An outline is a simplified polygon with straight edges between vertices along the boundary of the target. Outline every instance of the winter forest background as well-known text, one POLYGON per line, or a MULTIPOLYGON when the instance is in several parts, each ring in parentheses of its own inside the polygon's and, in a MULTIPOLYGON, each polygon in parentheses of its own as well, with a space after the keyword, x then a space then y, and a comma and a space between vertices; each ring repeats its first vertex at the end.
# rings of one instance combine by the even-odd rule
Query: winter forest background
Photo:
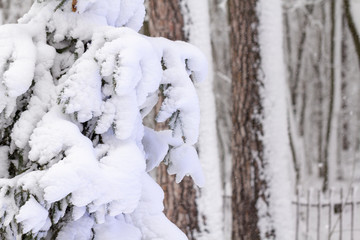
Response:
MULTIPOLYGON (((141 33, 150 36, 186 41, 198 47, 208 58, 209 70, 207 80, 197 85, 201 112, 200 135, 197 147, 205 178, 206 186, 202 188, 195 187, 192 179, 186 176, 180 184, 175 183, 175 177, 168 175, 164 163, 151 174, 165 191, 164 210, 167 217, 181 229, 190 240, 271 239, 360 239, 360 195, 357 191, 360 180, 360 0, 146 0, 145 4, 147 12, 141 33)), ((0 0, 0 24, 14 23, 30 9, 33 0, 0 0)), ((168 126, 155 122, 155 111, 146 117, 147 124, 157 130, 164 130, 168 126)))

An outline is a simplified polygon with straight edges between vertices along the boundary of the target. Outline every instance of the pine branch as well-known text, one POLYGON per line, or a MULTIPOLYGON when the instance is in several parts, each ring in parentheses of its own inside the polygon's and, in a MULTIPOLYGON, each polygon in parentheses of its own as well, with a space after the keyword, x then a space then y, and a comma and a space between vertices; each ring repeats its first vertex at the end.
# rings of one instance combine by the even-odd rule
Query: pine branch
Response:
POLYGON ((54 10, 54 12, 55 12, 64 5, 67 0, 62 0, 56 7, 54 10))

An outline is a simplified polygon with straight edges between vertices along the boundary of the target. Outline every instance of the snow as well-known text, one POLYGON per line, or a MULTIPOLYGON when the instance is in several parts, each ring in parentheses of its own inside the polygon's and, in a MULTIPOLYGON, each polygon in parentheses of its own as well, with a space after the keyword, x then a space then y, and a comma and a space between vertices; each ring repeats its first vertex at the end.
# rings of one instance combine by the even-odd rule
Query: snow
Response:
POLYGON ((15 27, 11 26, 3 25, 0 29, 1 44, 3 47, 2 53, 0 58, 2 62, 7 61, 5 70, 2 77, 4 81, 2 81, 5 86, 7 90, 7 94, 11 97, 16 97, 26 92, 26 91, 30 86, 34 75, 35 65, 35 56, 36 50, 31 38, 26 32, 26 28, 23 26, 17 26, 15 27))
POLYGON ((331 119, 331 125, 328 154, 328 182, 329 186, 332 186, 336 177, 338 157, 338 146, 341 144, 338 140, 338 131, 340 123, 342 96, 342 48, 343 22, 342 18, 343 12, 343 4, 340 0, 335 3, 335 13, 334 40, 334 83, 333 102, 333 106, 331 119))
POLYGON ((163 139, 159 133, 155 131, 150 128, 145 127, 144 136, 142 142, 146 155, 147 162, 146 163, 146 171, 149 172, 159 165, 163 160, 167 154, 169 149, 169 143, 163 139))
POLYGON ((160 187, 149 175, 145 175, 143 179, 144 183, 144 189, 143 187, 142 197, 138 207, 131 216, 131 218, 135 226, 139 228, 142 234, 143 239, 164 240, 172 239, 181 240, 186 240, 187 238, 184 233, 177 228, 174 224, 169 221, 166 221, 166 217, 163 212, 163 206, 162 202, 164 197, 164 193, 160 187))
POLYGON ((126 26, 138 31, 142 25, 145 14, 145 9, 143 4, 144 0, 123 0, 119 1, 107 0, 103 1, 97 0, 78 0, 77 7, 77 12, 81 14, 85 13, 105 17, 107 25, 114 26, 126 26))
POLYGON ((56 239, 114 239, 121 235, 121 239, 186 239, 185 235, 163 215, 163 192, 147 173, 166 159, 169 173, 176 174, 178 183, 186 175, 191 175, 199 186, 204 185, 204 178, 195 145, 198 139, 200 121, 199 104, 194 83, 204 80, 207 74, 206 58, 198 49, 186 43, 146 37, 136 32, 141 26, 144 15, 143 0, 90 0, 78 0, 77 12, 71 12, 71 0, 59 5, 59 0, 35 1, 30 11, 17 24, 0 26, 0 79, 0 118, 1 128, 11 132, 9 146, 0 146, 1 167, 6 170, 11 162, 15 164, 14 176, 8 179, 8 171, 0 172, 0 216, 5 216, 0 227, 6 230, 6 234, 18 237, 28 232, 34 237, 52 237, 53 230, 49 231, 51 226, 60 231, 56 239), (165 99, 157 120, 170 121, 172 130, 160 132, 144 127, 142 120, 156 104, 160 85, 164 91, 165 99))
POLYGON ((91 230, 94 224, 94 220, 88 216, 84 216, 80 219, 74 221, 67 224, 62 228, 57 237, 57 239, 62 240, 86 240, 91 239, 92 235, 92 231, 91 230))
POLYGON ((106 221, 105 223, 96 225, 94 229, 95 231, 95 240, 110 239, 119 239, 119 235, 121 240, 141 240, 141 232, 137 228, 132 225, 127 223, 120 217, 118 219, 114 217, 107 217, 106 221))
POLYGON ((205 183, 205 180, 201 170, 201 166, 196 149, 190 145, 185 144, 181 146, 170 150, 169 157, 171 161, 168 168, 169 175, 176 174, 176 183, 180 183, 184 176, 189 175, 191 176, 197 186, 203 187, 205 183))
POLYGON ((216 126, 216 113, 215 100, 213 88, 213 78, 212 53, 210 39, 210 33, 209 24, 210 26, 208 1, 204 0, 187 0, 182 2, 182 12, 184 17, 185 27, 185 32, 189 37, 189 42, 198 47, 204 54, 209 64, 208 71, 208 77, 206 81, 197 85, 197 91, 201 108, 201 117, 199 137, 199 156, 201 165, 204 170, 205 187, 199 191, 199 197, 197 200, 197 204, 199 212, 199 221, 201 230, 196 239, 205 240, 222 239, 224 235, 223 230, 224 230, 223 221, 223 192, 221 187, 220 166, 220 161, 218 149, 216 126), (203 217, 207 219, 205 224, 203 217))
POLYGON ((24 233, 28 233, 30 231, 37 232, 41 230, 47 231, 50 227, 50 219, 48 218, 48 214, 47 210, 42 207, 33 197, 30 197, 30 198, 21 208, 18 215, 16 215, 16 218, 17 222, 22 224, 23 230, 24 233))
POLYGON ((354 22, 357 29, 358 35, 360 31, 360 17, 359 13, 360 9, 360 1, 358 0, 350 0, 350 11, 351 11, 354 22))
POLYGON ((268 182, 268 192, 264 193, 269 196, 269 207, 261 198, 257 204, 259 220, 258 226, 260 230, 261 238, 265 239, 266 231, 272 228, 275 228, 276 239, 294 239, 293 222, 291 203, 291 195, 290 177, 288 173, 289 167, 290 152, 288 138, 286 104, 286 87, 282 43, 282 14, 281 1, 277 0, 260 0, 258 4, 259 26, 259 38, 261 61, 261 67, 263 74, 260 75, 264 84, 262 91, 262 95, 264 111, 263 130, 264 128, 264 157, 266 164, 262 177, 268 182))

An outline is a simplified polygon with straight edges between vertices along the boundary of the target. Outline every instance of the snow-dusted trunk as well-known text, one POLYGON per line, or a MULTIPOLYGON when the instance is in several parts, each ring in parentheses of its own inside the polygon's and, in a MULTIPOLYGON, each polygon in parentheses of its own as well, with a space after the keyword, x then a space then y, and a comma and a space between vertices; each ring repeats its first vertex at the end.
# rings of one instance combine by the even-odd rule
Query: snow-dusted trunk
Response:
MULTIPOLYGON (((176 183, 174 176, 170 176, 167 172, 167 165, 161 164, 157 171, 157 181, 165 192, 164 205, 164 214, 185 233, 189 239, 195 239, 195 233, 199 231, 199 221, 196 199, 196 191, 192 180, 188 176, 179 184, 176 183)), ((184 20, 180 8, 179 0, 148 0, 148 30, 150 35, 154 37, 165 37, 172 40, 186 40, 183 29, 184 27, 184 20)), ((156 130, 163 130, 168 128, 166 124, 162 123, 156 123, 156 130)), ((160 108, 161 102, 164 98, 160 98, 158 105, 160 108)))
POLYGON ((260 198, 257 203, 259 220, 258 226, 260 230, 261 239, 272 239, 283 240, 294 239, 293 228, 294 224, 292 216, 291 199, 292 194, 290 182, 291 161, 288 135, 286 98, 287 88, 285 76, 285 66, 283 56, 283 47, 282 8, 280 0, 259 0, 258 5, 259 25, 258 29, 260 52, 260 67, 261 71, 258 76, 263 85, 261 89, 261 96, 263 111, 263 157, 264 165, 260 177, 267 185, 267 189, 263 193, 265 198, 260 198))
POLYGON ((181 0, 182 12, 184 16, 185 26, 185 32, 190 43, 196 46, 204 53, 208 60, 209 68, 208 80, 202 83, 197 86, 197 91, 200 102, 200 108, 201 116, 199 142, 198 146, 200 159, 205 176, 206 182, 206 187, 200 190, 197 200, 200 220, 200 232, 196 238, 206 240, 215 240, 223 238, 223 218, 222 209, 223 205, 222 200, 223 193, 221 184, 220 167, 220 160, 219 156, 216 126, 216 114, 215 97, 213 87, 213 78, 212 55, 210 36, 210 29, 209 8, 207 0, 181 0))
POLYGON ((291 190, 288 172, 290 168, 290 154, 287 127, 286 98, 286 87, 282 43, 282 19, 281 2, 277 0, 258 0, 244 1, 230 0, 229 5, 231 25, 232 65, 233 133, 232 143, 233 163, 233 224, 232 239, 293 239, 291 211, 291 190))
MULTIPOLYGON (((263 118, 263 109, 261 100, 260 89, 262 84, 259 79, 260 63, 260 58, 258 36, 258 29, 259 21, 256 12, 257 0, 244 1, 234 0, 230 0, 229 5, 231 32, 232 58, 232 99, 233 103, 232 120, 233 125, 232 146, 233 165, 232 182, 232 210, 233 218, 232 239, 256 240, 260 239, 260 230, 258 225, 259 219, 257 205, 258 200, 262 198, 267 202, 269 197, 263 194, 267 188, 267 182, 261 179, 260 175, 263 171, 264 165, 263 126, 262 122, 263 118)), ((271 233, 274 229, 269 229, 270 235, 274 237, 271 233)))
POLYGON ((342 51, 342 0, 332 1, 331 11, 332 19, 332 29, 331 33, 332 37, 331 48, 331 81, 330 108, 329 113, 327 139, 327 143, 325 151, 327 151, 325 154, 325 179, 323 189, 327 189, 336 178, 336 174, 337 164, 339 155, 338 142, 339 144, 338 137, 340 133, 339 128, 339 121, 341 106, 341 80, 342 51))

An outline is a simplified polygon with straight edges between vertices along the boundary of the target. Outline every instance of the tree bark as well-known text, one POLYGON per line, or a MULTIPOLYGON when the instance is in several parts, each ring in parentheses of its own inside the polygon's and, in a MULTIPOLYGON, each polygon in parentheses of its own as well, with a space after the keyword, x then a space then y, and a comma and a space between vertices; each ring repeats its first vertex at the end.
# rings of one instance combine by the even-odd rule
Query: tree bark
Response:
MULTIPOLYGON (((183 231, 190 240, 194 240, 196 232, 200 232, 198 214, 196 199, 197 192, 191 178, 185 177, 181 183, 177 184, 174 176, 170 176, 167 172, 167 166, 161 164, 157 173, 157 180, 163 189, 165 194, 164 207, 165 207, 164 211, 165 215, 183 231)), ((187 40, 183 30, 184 26, 184 20, 180 8, 180 0, 148 0, 149 7, 148 10, 149 18, 146 31, 145 32, 154 37, 164 37, 173 40, 187 40)), ((167 128, 166 124, 162 124, 156 123, 156 130, 162 130, 167 128)), ((158 105, 159 109, 162 100, 161 98, 158 105)))
POLYGON ((358 60, 359 67, 360 65, 360 36, 355 24, 354 20, 351 14, 350 5, 350 4, 349 0, 344 0, 344 8, 346 19, 351 35, 353 39, 357 56, 359 61, 358 60))
POLYGON ((77 0, 73 0, 72 3, 72 12, 76 12, 77 8, 77 0))
MULTIPOLYGON (((232 145, 233 166, 232 181, 233 186, 232 197, 233 228, 232 233, 232 239, 236 240, 240 239, 245 240, 256 240, 260 239, 260 231, 257 224, 259 219, 256 205, 259 199, 267 201, 263 193, 266 188, 266 182, 261 179, 260 173, 264 167, 263 146, 262 138, 263 134, 262 117, 263 119, 263 108, 261 104, 260 88, 263 85, 259 79, 260 69, 260 58, 257 27, 259 23, 256 10, 257 0, 250 0, 246 1, 238 0, 229 0, 230 21, 231 29, 232 61, 232 100, 233 104, 232 119, 233 126, 232 145)), ((275 233, 269 232, 267 237, 270 237, 275 233)))

